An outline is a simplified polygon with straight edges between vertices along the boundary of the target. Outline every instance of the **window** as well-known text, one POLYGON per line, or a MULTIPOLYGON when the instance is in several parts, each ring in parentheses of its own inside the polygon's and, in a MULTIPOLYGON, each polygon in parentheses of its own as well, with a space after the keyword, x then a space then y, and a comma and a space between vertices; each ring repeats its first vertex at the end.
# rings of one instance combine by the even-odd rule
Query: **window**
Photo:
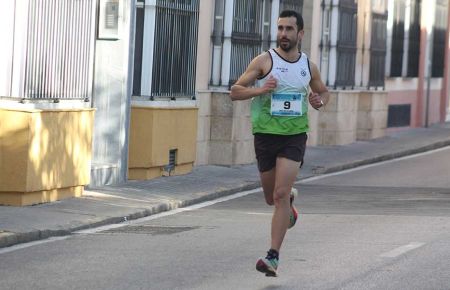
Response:
POLYGON ((198 28, 199 0, 156 0, 156 12, 152 79, 151 96, 156 97, 169 97, 173 98, 178 97, 195 96, 196 65, 197 51, 198 28))
POLYGON ((442 77, 444 69, 444 62, 446 45, 445 43, 447 23, 447 9, 448 5, 446 0, 437 0, 436 9, 435 24, 433 28, 433 40, 432 63, 432 77, 442 77))
MULTIPOLYGON (((371 40, 370 63, 369 86, 384 86, 385 70, 386 46, 387 24, 387 14, 372 13, 372 27, 371 40)), ((401 73, 401 65, 400 67, 400 75, 401 73)))
POLYGON ((145 12, 144 5, 143 1, 138 1, 136 5, 136 22, 135 45, 134 61, 133 84, 133 95, 137 96, 141 95, 141 90, 142 68, 143 50, 144 28, 145 12))
POLYGON ((250 61, 262 51, 263 37, 263 28, 267 28, 265 37, 268 43, 270 39, 268 34, 270 26, 270 13, 265 13, 271 6, 269 0, 249 0, 247 1, 237 1, 234 3, 233 24, 231 39, 231 55, 230 74, 229 85, 234 84, 242 73, 244 72, 250 61))
POLYGON ((336 47, 337 53, 337 67, 335 87, 338 86, 354 86, 355 80, 355 71, 356 49, 357 27, 357 4, 353 1, 346 0, 339 3, 339 21, 338 42, 336 47))
POLYGON ((284 10, 293 10, 301 14, 302 12, 303 4, 303 0, 280 0, 280 12, 284 10))
POLYGON ((390 70, 390 77, 399 77, 402 75, 403 59, 404 48, 405 28, 405 0, 395 0, 394 5, 393 17, 392 38, 392 42, 390 70))
MULTIPOLYGON (((93 69, 94 15, 94 0, 82 1, 36 0, 28 2, 28 23, 26 39, 25 71, 23 85, 23 94, 20 98, 29 99, 47 99, 51 100, 68 99, 79 99, 90 100, 91 93, 93 69)), ((25 15, 15 15, 15 17, 22 17, 25 15)))

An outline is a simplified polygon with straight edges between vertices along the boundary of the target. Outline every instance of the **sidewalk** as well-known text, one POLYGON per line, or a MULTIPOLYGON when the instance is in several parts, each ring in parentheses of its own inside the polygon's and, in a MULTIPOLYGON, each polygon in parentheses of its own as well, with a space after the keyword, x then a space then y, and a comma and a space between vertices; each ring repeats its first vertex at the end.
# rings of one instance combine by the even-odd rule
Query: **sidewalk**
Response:
MULTIPOLYGON (((190 205, 243 191, 260 187, 256 164, 242 166, 229 167, 213 166, 196 166, 192 173, 182 176, 164 177, 147 181, 131 181, 118 186, 108 186, 86 189, 84 197, 69 199, 57 202, 25 207, 12 207, 0 206, 0 248, 55 236, 67 235, 78 230, 139 218, 176 208, 190 205)), ((450 145, 450 122, 442 125, 426 128, 409 129, 381 138, 368 141, 360 141, 346 146, 326 146, 308 147, 305 158, 305 164, 300 173, 299 180, 314 175, 328 173, 426 151, 450 145)))

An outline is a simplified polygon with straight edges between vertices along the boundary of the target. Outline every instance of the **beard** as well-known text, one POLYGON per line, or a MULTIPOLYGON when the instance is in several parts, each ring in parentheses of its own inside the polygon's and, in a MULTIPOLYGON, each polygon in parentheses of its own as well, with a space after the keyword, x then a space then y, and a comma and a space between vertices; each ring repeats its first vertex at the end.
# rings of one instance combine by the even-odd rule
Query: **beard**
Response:
POLYGON ((297 41, 295 40, 296 41, 287 38, 283 38, 281 39, 277 39, 277 46, 281 48, 283 51, 288 52, 292 50, 293 49, 297 49, 297 41))

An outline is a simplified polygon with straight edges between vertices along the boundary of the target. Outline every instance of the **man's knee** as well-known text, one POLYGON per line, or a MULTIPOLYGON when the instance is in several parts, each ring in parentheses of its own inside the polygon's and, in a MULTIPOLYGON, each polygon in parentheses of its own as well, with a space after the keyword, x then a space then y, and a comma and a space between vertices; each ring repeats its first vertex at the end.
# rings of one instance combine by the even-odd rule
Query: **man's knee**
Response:
POLYGON ((275 189, 274 194, 274 201, 275 203, 279 203, 285 200, 289 200, 290 194, 290 188, 286 187, 279 187, 275 189))

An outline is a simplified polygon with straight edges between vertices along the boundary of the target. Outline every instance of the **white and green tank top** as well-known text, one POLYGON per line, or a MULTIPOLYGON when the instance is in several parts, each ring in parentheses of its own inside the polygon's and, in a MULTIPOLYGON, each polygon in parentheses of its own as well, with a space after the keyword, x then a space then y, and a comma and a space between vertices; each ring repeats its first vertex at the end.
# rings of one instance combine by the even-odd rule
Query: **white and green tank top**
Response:
POLYGON ((284 59, 273 49, 267 51, 271 55, 272 64, 271 70, 263 77, 257 80, 256 85, 261 87, 269 77, 271 75, 277 79, 277 89, 272 93, 259 96, 253 98, 251 106, 252 128, 253 134, 258 133, 263 133, 283 135, 291 135, 298 134, 309 131, 307 112, 308 108, 308 101, 309 85, 311 78, 310 66, 306 54, 302 53, 297 61, 291 62, 284 59))

